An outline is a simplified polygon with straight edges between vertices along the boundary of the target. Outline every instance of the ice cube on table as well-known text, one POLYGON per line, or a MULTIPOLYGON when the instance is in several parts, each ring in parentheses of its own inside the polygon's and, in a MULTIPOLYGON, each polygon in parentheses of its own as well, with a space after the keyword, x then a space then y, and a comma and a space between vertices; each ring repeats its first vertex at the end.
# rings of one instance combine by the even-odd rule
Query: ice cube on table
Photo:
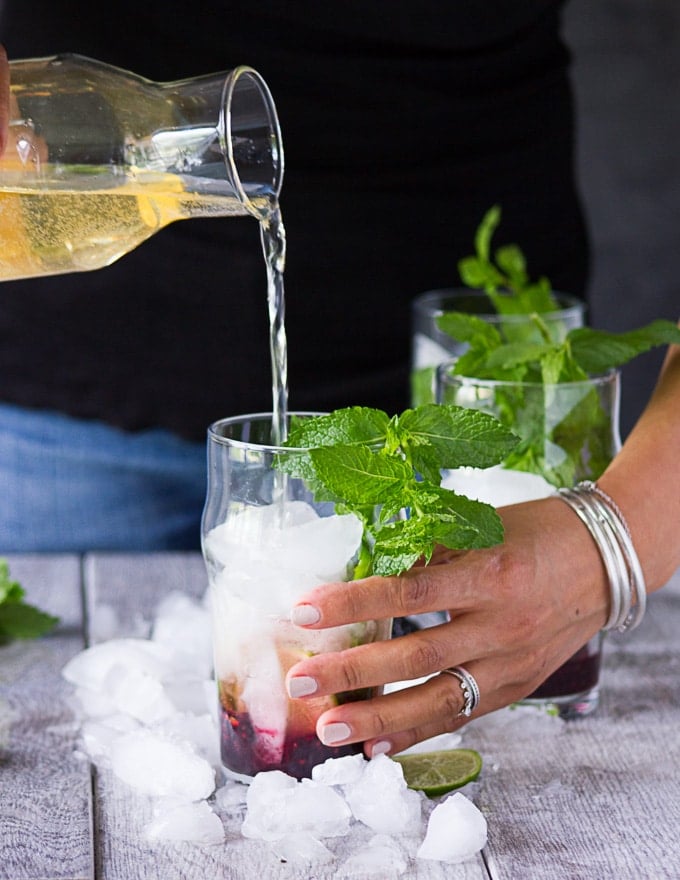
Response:
POLYGON ((219 768, 221 763, 219 744, 219 732, 213 716, 207 713, 201 715, 190 713, 177 713, 154 725, 153 730, 175 739, 184 740, 191 744, 192 748, 214 768, 219 768))
POLYGON ((158 679, 140 670, 122 666, 112 666, 103 683, 103 689, 108 695, 116 711, 125 713, 145 724, 149 724, 166 718, 176 711, 163 686, 158 679))
POLYGON ((342 836, 348 833, 351 812, 341 795, 331 788, 306 779, 300 782, 280 771, 268 771, 256 775, 250 786, 247 797, 247 813, 241 831, 245 837, 262 839, 270 841, 278 840, 292 833, 307 831, 318 837, 329 837, 342 836))
POLYGON ((170 678, 174 671, 172 654, 167 647, 145 639, 133 638, 123 638, 101 643, 86 649, 77 654, 64 666, 62 673, 65 679, 75 686, 101 692, 105 687, 107 678, 112 668, 131 669, 148 675, 160 681, 170 678))
POLYGON ((361 753, 337 758, 329 758, 322 764, 314 766, 312 770, 312 779, 316 782, 329 786, 338 785, 345 785, 357 782, 363 774, 368 762, 361 753))
POLYGON ((161 800, 155 806, 155 818, 145 827, 145 835, 148 840, 182 841, 205 845, 214 845, 223 843, 225 836, 222 822, 205 801, 195 802, 179 802, 171 798, 167 805, 161 800))
POLYGON ((171 737, 164 733, 144 728, 119 737, 113 744, 111 751, 111 766, 114 774, 137 791, 153 796, 177 796, 192 802, 207 798, 215 789, 215 773, 208 761, 198 755, 186 741, 171 737))
POLYGON ((286 835, 285 837, 271 843, 272 848, 276 856, 282 861, 293 865, 314 864, 323 864, 333 861, 335 856, 328 848, 309 831, 299 831, 286 835))
POLYGON ((227 813, 237 811, 239 811, 246 806, 248 786, 240 782, 229 780, 215 792, 215 804, 217 808, 227 813))
POLYGON ((109 760, 113 745, 121 735, 139 729, 140 724, 129 716, 122 714, 120 715, 111 715, 100 720, 90 720, 83 723, 80 732, 80 741, 87 755, 94 761, 109 760))
POLYGON ((555 488, 538 474, 508 469, 498 465, 484 469, 466 467, 445 471, 443 475, 442 486, 473 499, 498 507, 543 498, 554 494, 555 488))
POLYGON ((485 846, 487 838, 487 821, 477 807, 461 793, 456 793, 437 805, 432 812, 429 819, 425 838, 417 853, 418 858, 431 859, 449 863, 458 863, 472 857, 485 846))
POLYGON ((74 693, 78 706, 78 714, 87 718, 104 718, 117 712, 108 694, 98 691, 92 690, 88 688, 76 687, 74 693))
POLYGON ((165 646, 174 654, 180 656, 185 673, 191 672, 198 676, 205 678, 209 677, 212 667, 212 625, 209 611, 202 604, 179 592, 171 592, 160 604, 157 609, 152 631, 152 641, 165 646))
POLYGON ((345 796, 355 818, 359 820, 375 831, 387 834, 399 834, 420 826, 421 817, 421 794, 407 788, 401 765, 384 755, 380 755, 370 761, 359 780, 344 787, 345 796))
POLYGON ((396 840, 387 835, 382 834, 373 836, 366 846, 351 855, 343 864, 340 872, 343 877, 376 877, 382 880, 403 874, 408 866, 408 861, 396 840))

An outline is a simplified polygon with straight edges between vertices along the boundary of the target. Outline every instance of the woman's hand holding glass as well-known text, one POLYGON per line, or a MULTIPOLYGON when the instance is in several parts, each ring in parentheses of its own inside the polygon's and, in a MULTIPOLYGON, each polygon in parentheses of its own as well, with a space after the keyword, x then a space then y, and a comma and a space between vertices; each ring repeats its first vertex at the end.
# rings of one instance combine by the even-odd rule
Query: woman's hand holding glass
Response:
POLYGON ((388 641, 304 660, 290 670, 288 685, 292 696, 328 694, 404 680, 430 678, 362 704, 348 703, 335 707, 320 717, 317 733, 323 742, 365 741, 367 755, 398 752, 416 742, 460 727, 468 720, 461 714, 465 700, 460 684, 453 676, 436 674, 460 665, 475 678, 481 694, 475 717, 525 697, 604 625, 608 612, 608 587, 596 547, 573 513, 559 499, 551 498, 502 508, 506 542, 491 549, 455 553, 439 548, 428 566, 418 566, 400 576, 329 585, 310 591, 293 611, 292 621, 315 629, 363 619, 410 615, 447 609, 450 621, 388 641))
MULTIPOLYGON (((364 741, 366 754, 396 753, 422 740, 465 725, 463 680, 438 672, 463 666, 479 686, 479 700, 473 718, 524 698, 606 624, 610 610, 608 578, 596 544, 574 512, 556 496, 499 509, 505 528, 505 543, 493 548, 456 553, 438 548, 429 565, 416 567, 398 577, 373 577, 354 582, 325 585, 308 592, 290 613, 294 623, 310 628, 324 628, 366 619, 404 616, 447 610, 449 621, 395 639, 303 660, 290 669, 287 681, 290 696, 303 698, 402 681, 414 681, 408 686, 365 702, 339 704, 320 716, 316 733, 325 744, 364 741)), ((680 470, 677 459, 680 437, 680 346, 670 348, 654 395, 622 449, 598 482, 624 512, 650 593, 660 588, 680 565, 680 470)))

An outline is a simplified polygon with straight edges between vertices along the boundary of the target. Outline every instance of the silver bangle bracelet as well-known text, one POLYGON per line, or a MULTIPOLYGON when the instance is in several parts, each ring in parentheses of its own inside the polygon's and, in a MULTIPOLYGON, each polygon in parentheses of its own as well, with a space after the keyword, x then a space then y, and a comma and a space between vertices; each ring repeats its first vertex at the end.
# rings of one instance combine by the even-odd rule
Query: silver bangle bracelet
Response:
POLYGON ((621 600, 618 615, 611 614, 606 626, 607 629, 620 629, 630 616, 632 603, 632 586, 630 573, 625 554, 621 545, 621 535, 609 515, 609 511, 600 498, 587 490, 578 494, 590 507, 600 526, 613 546, 617 561, 618 585, 621 600))
POLYGON ((646 608, 646 584, 640 563, 634 547, 630 530, 620 509, 610 496, 591 481, 583 481, 572 489, 564 488, 558 490, 558 496, 571 507, 588 529, 598 549, 609 581, 610 597, 610 611, 604 630, 616 629, 621 632, 632 630, 642 621, 646 608))
POLYGON ((633 544, 630 530, 619 507, 606 493, 593 483, 587 482, 579 485, 587 492, 595 493, 598 498, 598 505, 614 531, 626 560, 630 585, 631 600, 629 612, 616 628, 620 631, 632 630, 639 625, 645 613, 647 593, 644 575, 636 552, 633 544))
POLYGON ((605 531, 601 521, 596 515, 585 497, 574 490, 563 488, 558 491, 558 496, 570 506, 579 517, 590 533, 598 549, 606 572, 610 594, 610 612, 603 629, 608 630, 614 628, 628 613, 627 599, 628 595, 627 584, 628 580, 624 563, 617 544, 612 538, 611 534, 605 531))

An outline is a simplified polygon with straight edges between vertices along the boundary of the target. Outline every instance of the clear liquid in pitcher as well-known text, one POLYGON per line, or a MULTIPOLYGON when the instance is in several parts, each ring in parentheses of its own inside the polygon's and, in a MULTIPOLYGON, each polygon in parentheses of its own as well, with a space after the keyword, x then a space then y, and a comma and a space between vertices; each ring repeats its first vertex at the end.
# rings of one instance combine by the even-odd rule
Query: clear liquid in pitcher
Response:
MULTIPOLYGON (((207 193, 187 192, 180 175, 143 173, 133 174, 121 185, 106 189, 42 190, 17 188, 0 192, 0 280, 90 270, 109 265, 172 222, 193 217, 226 216, 243 214, 243 205, 237 200, 207 193)), ((264 211, 269 202, 265 196, 254 196, 250 199, 264 211)))

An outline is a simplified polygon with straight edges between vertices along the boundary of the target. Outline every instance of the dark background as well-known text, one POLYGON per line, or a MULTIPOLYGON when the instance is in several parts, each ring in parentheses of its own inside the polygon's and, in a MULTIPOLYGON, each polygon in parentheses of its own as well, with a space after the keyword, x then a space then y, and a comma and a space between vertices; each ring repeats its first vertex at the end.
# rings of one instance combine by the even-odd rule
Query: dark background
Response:
MULTIPOLYGON (((660 316, 675 320, 680 316, 680 273, 677 267, 680 238, 680 3, 676 0, 571 0, 566 7, 564 34, 573 54, 572 74, 576 93, 578 124, 578 162, 582 193, 592 242, 592 269, 590 285, 590 324, 612 330, 628 330, 660 316)), ((652 390, 662 357, 658 350, 643 356, 624 369, 621 425, 624 436, 632 426, 652 390)))
MULTIPOLYGON (((680 3, 676 0, 572 0, 567 6, 564 32, 573 53, 573 78, 577 99, 580 182, 593 246, 590 288, 590 324, 616 331, 633 328, 660 316, 675 320, 680 317, 680 45, 680 3)), ((651 392, 661 361, 661 352, 652 352, 624 368, 622 391, 622 432, 628 430, 651 392)))

